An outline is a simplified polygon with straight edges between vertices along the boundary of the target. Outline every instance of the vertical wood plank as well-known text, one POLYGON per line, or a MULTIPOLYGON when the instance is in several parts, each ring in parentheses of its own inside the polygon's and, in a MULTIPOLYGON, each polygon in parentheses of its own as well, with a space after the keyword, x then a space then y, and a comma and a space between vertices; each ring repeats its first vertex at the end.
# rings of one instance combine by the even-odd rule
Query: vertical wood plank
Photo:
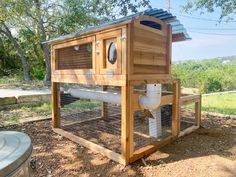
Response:
POLYGON ((55 128, 59 128, 60 126, 60 96, 59 83, 53 82, 52 81, 52 86, 51 90, 52 94, 52 127, 55 128))
MULTIPOLYGON (((103 102, 102 103, 102 109, 101 116, 103 117, 107 117, 108 115, 108 105, 107 104, 109 103, 103 102)), ((107 86, 102 86, 102 90, 105 91, 107 90, 107 86)))
POLYGON ((199 102, 195 102, 195 122, 197 126, 200 126, 201 124, 201 96, 200 94, 200 98, 199 102))
POLYGON ((171 25, 168 25, 167 28, 167 44, 166 48, 167 52, 167 58, 166 63, 167 61, 166 66, 167 66, 166 70, 167 68, 167 72, 170 76, 171 74, 171 66, 172 58, 171 60, 172 54, 172 29, 171 25))
POLYGON ((128 76, 132 75, 133 73, 134 60, 133 58, 134 48, 134 44, 133 40, 134 36, 134 24, 133 22, 129 24, 127 30, 128 30, 127 35, 128 35, 127 42, 127 50, 128 50, 127 52, 128 56, 126 60, 127 60, 127 61, 128 67, 127 65, 128 71, 128 76))
POLYGON ((175 81, 173 84, 173 96, 172 113, 172 135, 174 136, 178 136, 178 135, 180 131, 180 89, 181 91, 180 87, 180 83, 179 81, 175 81))
POLYGON ((127 73, 127 61, 128 47, 126 46, 130 45, 128 43, 128 33, 127 35, 128 31, 127 26, 126 26, 122 28, 122 32, 121 41, 122 48, 121 53, 122 53, 121 62, 121 73, 124 75, 128 74, 127 73))
POLYGON ((124 160, 126 165, 129 163, 129 160, 133 153, 133 111, 130 109, 131 107, 130 103, 131 101, 130 97, 131 91, 133 87, 130 87, 129 85, 127 86, 122 86, 121 92, 122 100, 121 107, 122 111, 121 124, 121 154, 124 160))

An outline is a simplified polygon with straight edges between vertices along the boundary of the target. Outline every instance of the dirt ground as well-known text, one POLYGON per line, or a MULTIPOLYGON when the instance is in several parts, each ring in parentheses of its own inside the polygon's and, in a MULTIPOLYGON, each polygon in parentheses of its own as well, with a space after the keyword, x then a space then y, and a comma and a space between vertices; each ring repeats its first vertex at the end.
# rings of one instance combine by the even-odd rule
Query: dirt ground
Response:
POLYGON ((0 130, 15 130, 27 133, 32 139, 34 149, 33 152, 32 158, 36 163, 36 168, 34 174, 35 177, 43 177, 50 176, 61 177, 59 176, 68 177, 80 176, 89 177, 94 177, 99 176, 103 177, 110 176, 117 176, 121 177, 134 176, 177 177, 236 177, 236 119, 231 119, 228 117, 218 117, 207 114, 203 114, 202 119, 202 128, 189 135, 186 136, 144 158, 146 165, 140 160, 130 165, 125 167, 99 154, 95 153, 90 150, 54 133, 51 128, 51 122, 47 120, 2 128, 0 130))

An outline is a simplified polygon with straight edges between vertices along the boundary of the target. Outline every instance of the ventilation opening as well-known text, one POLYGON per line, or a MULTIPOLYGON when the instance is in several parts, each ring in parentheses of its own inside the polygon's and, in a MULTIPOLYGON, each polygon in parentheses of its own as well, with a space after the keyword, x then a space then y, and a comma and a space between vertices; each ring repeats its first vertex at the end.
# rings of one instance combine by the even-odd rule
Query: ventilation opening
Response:
POLYGON ((59 48, 57 52, 58 60, 58 68, 59 70, 66 69, 92 69, 92 43, 87 43, 85 44, 84 44, 73 46, 68 47, 60 49, 59 48))
POLYGON ((140 24, 150 27, 156 29, 161 30, 161 24, 160 24, 156 22, 144 20, 145 21, 140 21, 140 24))

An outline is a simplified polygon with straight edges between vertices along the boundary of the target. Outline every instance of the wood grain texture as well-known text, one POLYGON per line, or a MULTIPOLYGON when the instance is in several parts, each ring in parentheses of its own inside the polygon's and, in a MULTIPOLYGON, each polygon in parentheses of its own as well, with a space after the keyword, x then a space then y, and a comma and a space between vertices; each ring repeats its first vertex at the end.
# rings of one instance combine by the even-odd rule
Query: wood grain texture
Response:
POLYGON ((60 95, 59 91, 60 93, 59 83, 53 82, 52 83, 52 89, 51 87, 52 93, 52 127, 55 128, 59 128, 60 126, 60 95))

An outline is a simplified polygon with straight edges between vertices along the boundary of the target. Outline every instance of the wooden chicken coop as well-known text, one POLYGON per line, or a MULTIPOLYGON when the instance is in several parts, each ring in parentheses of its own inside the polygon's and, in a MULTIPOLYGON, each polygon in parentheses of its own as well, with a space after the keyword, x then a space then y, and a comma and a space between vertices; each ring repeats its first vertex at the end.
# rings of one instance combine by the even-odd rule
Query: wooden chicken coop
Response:
POLYGON ((54 131, 69 139, 104 155, 116 161, 125 165, 131 163, 186 134, 200 127, 201 111, 201 96, 197 95, 181 94, 180 81, 172 79, 171 70, 171 50, 172 42, 183 41, 189 38, 184 28, 176 18, 165 11, 158 9, 152 9, 97 26, 89 28, 74 34, 67 35, 50 41, 52 57, 51 61, 52 95, 52 124, 54 131), (183 106, 187 104, 194 104, 195 108, 188 109, 183 106))

